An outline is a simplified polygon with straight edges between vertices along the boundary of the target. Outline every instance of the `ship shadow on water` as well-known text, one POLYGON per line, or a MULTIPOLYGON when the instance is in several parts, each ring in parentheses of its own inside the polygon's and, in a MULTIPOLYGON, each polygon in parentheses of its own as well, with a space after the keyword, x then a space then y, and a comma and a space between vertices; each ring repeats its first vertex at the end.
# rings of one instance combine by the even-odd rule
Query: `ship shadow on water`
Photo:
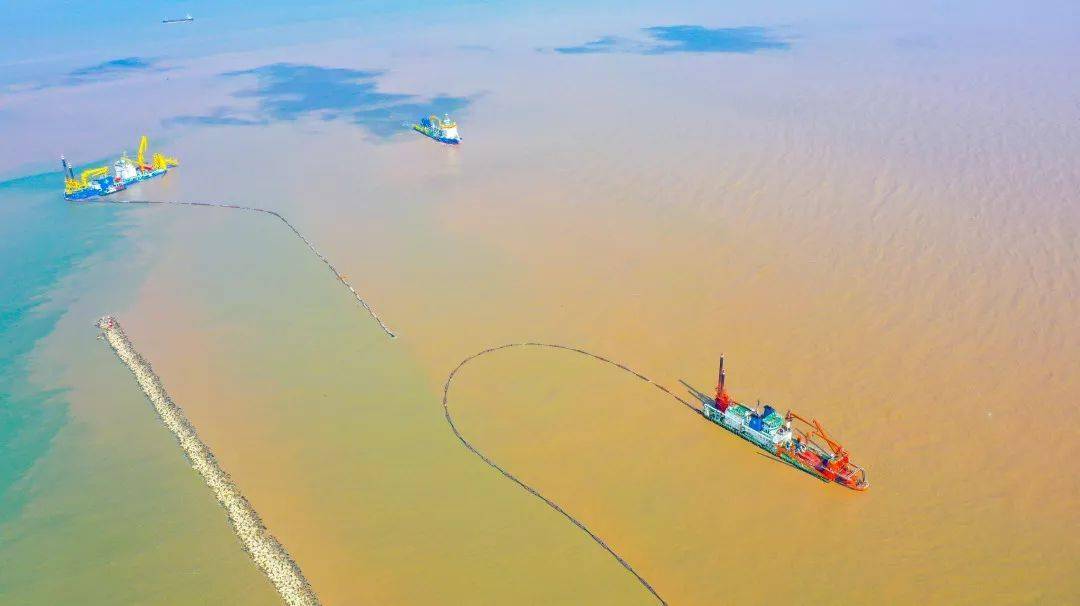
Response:
MULTIPOLYGON (((810 472, 761 449, 761 447, 742 436, 737 436, 748 442, 757 450, 757 454, 773 462, 781 464, 792 468, 818 481, 823 481, 810 472)), ((714 398, 698 390, 684 380, 680 379, 679 381, 693 397, 700 401, 703 407, 707 405, 714 405, 714 398)), ((726 429, 719 425, 715 425, 719 428, 726 429)), ((729 430, 726 431, 733 433, 729 430)))
POLYGON ((713 404, 713 398, 697 390, 684 380, 680 379, 679 381, 688 391, 692 395, 701 402, 703 406, 713 404))

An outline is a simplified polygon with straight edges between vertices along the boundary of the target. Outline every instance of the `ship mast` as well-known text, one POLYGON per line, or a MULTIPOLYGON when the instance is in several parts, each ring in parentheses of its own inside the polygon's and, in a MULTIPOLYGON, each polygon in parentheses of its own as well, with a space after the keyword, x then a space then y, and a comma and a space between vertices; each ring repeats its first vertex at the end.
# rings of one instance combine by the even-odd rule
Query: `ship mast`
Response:
POLYGON ((718 381, 715 400, 716 408, 723 412, 727 409, 730 404, 730 398, 726 391, 725 385, 726 381, 726 376, 724 368, 724 357, 721 353, 718 375, 718 381))

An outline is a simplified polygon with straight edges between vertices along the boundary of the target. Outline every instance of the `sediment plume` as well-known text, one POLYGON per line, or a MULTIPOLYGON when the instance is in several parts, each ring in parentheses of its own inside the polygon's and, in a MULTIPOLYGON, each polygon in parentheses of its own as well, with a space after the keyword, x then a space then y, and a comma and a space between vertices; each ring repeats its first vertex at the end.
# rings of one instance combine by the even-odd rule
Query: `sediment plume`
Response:
POLYGON ((458 372, 469 362, 485 355, 512 348, 544 348, 568 351, 589 357, 619 369, 659 389, 695 414, 701 414, 701 410, 678 396, 662 385, 625 365, 602 356, 579 348, 556 344, 533 342, 521 342, 492 347, 476 353, 462 360, 450 373, 445 383, 442 403, 446 420, 454 434, 463 445, 485 463, 529 493, 541 500, 585 533, 602 548, 606 551, 650 593, 663 605, 668 604, 647 580, 639 573, 610 545, 581 521, 571 514, 556 502, 508 471, 482 452, 465 438, 455 423, 449 408, 449 393, 452 382, 458 372))
POLYGON ((198 436, 194 427, 169 396, 148 362, 135 349, 115 318, 107 315, 97 322, 104 338, 123 362, 132 372, 142 390, 153 405, 159 417, 176 438, 193 467, 202 477, 226 511, 229 520, 243 547, 274 586, 284 602, 290 606, 319 606, 318 597, 298 566, 283 545, 271 535, 252 506, 226 472, 222 469, 209 448, 198 436))
MULTIPOLYGON (((107 316, 98 321, 105 337, 117 354, 133 372, 143 390, 154 405, 163 421, 176 436, 188 457, 228 512, 230 521, 245 548, 271 581, 288 605, 313 605, 319 603, 316 595, 294 561, 282 545, 270 535, 254 510, 217 463, 209 449, 199 439, 190 423, 168 396, 150 367, 133 348, 114 317, 107 316)), ((483 350, 464 359, 451 371, 445 383, 442 403, 446 421, 459 441, 486 464, 552 508, 585 533, 611 556, 663 605, 668 604, 646 579, 634 569, 628 561, 598 535, 558 504, 499 465, 466 439, 455 424, 449 408, 449 390, 454 377, 468 362, 485 355, 510 348, 527 347, 556 349, 572 352, 592 358, 628 373, 662 391, 693 413, 700 415, 702 411, 657 382, 625 365, 589 351, 564 345, 534 342, 523 342, 502 345, 483 350)), ((102 204, 163 205, 241 210, 274 216, 288 227, 327 267, 377 323, 385 334, 392 339, 397 337, 347 280, 307 238, 280 213, 267 209, 223 203, 138 200, 98 200, 102 204)))
POLYGON ((90 201, 94 203, 144 205, 160 205, 213 208, 239 210, 265 214, 275 217, 287 226, 326 266, 343 285, 350 291, 357 301, 379 325, 382 331, 391 338, 396 338, 396 334, 392 332, 375 311, 360 295, 347 280, 312 243, 293 225, 282 215, 274 210, 223 203, 172 201, 124 200, 102 199, 90 201))

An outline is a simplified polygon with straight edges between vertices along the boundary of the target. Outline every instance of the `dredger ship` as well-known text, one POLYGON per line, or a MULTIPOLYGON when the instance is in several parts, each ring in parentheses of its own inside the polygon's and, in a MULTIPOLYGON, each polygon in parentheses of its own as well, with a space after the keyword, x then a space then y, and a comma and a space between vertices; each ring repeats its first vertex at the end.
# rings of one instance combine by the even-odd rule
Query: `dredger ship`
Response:
POLYGON ((125 189, 132 184, 163 175, 171 168, 178 165, 178 160, 155 152, 150 158, 150 163, 146 161, 148 150, 148 137, 142 136, 135 160, 124 154, 112 166, 112 175, 108 166, 89 168, 85 170, 76 178, 72 167, 62 155, 61 159, 65 180, 65 199, 72 201, 83 200, 108 195, 125 189))
POLYGON ((424 119, 418 124, 412 124, 411 127, 416 131, 440 142, 453 145, 459 144, 461 140, 456 122, 450 119, 448 114, 444 114, 444 118, 440 119, 434 115, 424 119))
POLYGON ((852 462, 848 452, 827 434, 821 424, 815 419, 808 420, 789 410, 783 417, 770 405, 750 407, 734 401, 727 392, 723 356, 721 356, 716 394, 713 402, 704 404, 702 411, 705 417, 724 428, 753 443, 783 461, 824 481, 833 482, 857 491, 865 491, 870 487, 865 470, 852 462))

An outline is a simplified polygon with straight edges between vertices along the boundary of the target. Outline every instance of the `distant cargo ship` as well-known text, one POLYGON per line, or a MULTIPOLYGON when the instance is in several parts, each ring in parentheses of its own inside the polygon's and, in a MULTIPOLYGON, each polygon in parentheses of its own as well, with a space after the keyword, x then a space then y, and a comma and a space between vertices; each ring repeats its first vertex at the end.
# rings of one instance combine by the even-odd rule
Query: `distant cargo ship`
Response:
POLYGON ((837 483, 854 490, 863 491, 870 487, 865 470, 851 462, 849 455, 841 445, 827 435, 821 424, 815 418, 809 421, 790 411, 782 417, 772 406, 766 404, 760 410, 733 401, 726 391, 723 357, 721 357, 718 383, 715 401, 705 404, 702 412, 705 417, 724 428, 755 444, 781 460, 824 481, 837 483))
POLYGON ((182 18, 166 18, 161 21, 165 24, 178 23, 191 22, 194 20, 192 15, 188 14, 182 18))
POLYGON ((166 174, 169 169, 178 165, 178 160, 158 153, 153 154, 149 163, 146 162, 148 147, 148 138, 144 135, 140 141, 137 156, 134 160, 123 154, 112 166, 112 175, 107 166, 85 169, 76 179, 73 168, 62 155, 61 159, 65 180, 65 200, 78 201, 107 195, 126 189, 129 185, 166 174))
POLYGON ((424 119, 418 124, 411 124, 413 129, 435 140, 443 143, 455 145, 461 143, 461 138, 459 134, 457 124, 449 118, 448 114, 444 114, 444 119, 440 119, 433 115, 424 119))

